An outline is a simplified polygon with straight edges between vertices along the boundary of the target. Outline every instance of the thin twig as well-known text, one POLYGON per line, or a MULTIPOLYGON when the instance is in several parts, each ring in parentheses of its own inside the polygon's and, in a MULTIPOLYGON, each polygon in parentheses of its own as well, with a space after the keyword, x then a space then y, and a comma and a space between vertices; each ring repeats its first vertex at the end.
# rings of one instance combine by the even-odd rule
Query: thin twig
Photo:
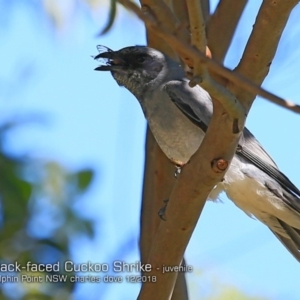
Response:
POLYGON ((191 35, 191 45, 195 47, 202 52, 205 52, 206 45, 207 45, 206 41, 205 22, 203 16, 202 9, 200 1, 196 0, 187 1, 188 12, 189 14, 189 19, 191 35))
MULTIPOLYGON (((235 96, 228 90, 223 86, 218 83, 211 78, 207 70, 207 65, 200 62, 194 61, 193 77, 190 83, 191 87, 198 83, 200 85, 210 93, 211 97, 215 99, 221 103, 234 121, 238 120, 238 123, 243 123, 246 114, 244 108, 235 96)), ((192 46, 202 53, 206 52, 206 41, 205 24, 202 11, 201 3, 197 0, 191 0, 187 2, 190 22, 191 38, 191 42, 192 46)))
MULTIPOLYGON (((261 85, 263 81, 269 72, 270 66, 274 57, 285 25, 293 8, 298 4, 299 0, 264 0, 260 8, 249 39, 239 64, 236 69, 237 72, 250 79, 255 85, 261 85)), ((255 94, 248 90, 249 93, 245 93, 238 85, 235 85, 232 90, 236 96, 242 95, 245 107, 250 107, 255 98, 255 94)), ((299 112, 299 107, 286 101, 281 105, 294 111, 299 112)), ((277 104, 282 101, 282 99, 276 98, 277 104)), ((260 95, 264 97, 261 93, 260 95)))
POLYGON ((233 36, 240 18, 248 1, 246 0, 220 0, 218 5, 215 11, 211 17, 207 25, 207 32, 208 46, 212 53, 213 58, 218 62, 222 63, 224 59, 230 45, 233 36))

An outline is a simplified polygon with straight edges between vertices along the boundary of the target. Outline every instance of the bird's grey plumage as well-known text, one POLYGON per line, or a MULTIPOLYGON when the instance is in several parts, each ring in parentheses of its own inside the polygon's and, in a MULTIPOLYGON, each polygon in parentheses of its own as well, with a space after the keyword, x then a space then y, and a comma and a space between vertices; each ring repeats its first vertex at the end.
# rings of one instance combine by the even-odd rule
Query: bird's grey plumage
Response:
MULTIPOLYGON (((110 71, 118 84, 125 87, 135 95, 142 107, 144 114, 159 145, 170 160, 179 165, 184 165, 197 150, 203 139, 212 114, 212 103, 209 94, 199 86, 191 88, 180 65, 172 60, 167 56, 156 50, 141 46, 123 48, 117 52, 106 48, 99 49, 100 53, 94 58, 102 61, 102 65, 94 69, 101 71, 110 71)), ((228 197, 249 216, 256 218, 265 224, 296 258, 300 263, 300 191, 284 174, 280 172, 276 164, 251 133, 245 128, 241 137, 238 148, 224 179, 211 191, 210 199, 216 199, 221 191, 225 191, 228 197)))

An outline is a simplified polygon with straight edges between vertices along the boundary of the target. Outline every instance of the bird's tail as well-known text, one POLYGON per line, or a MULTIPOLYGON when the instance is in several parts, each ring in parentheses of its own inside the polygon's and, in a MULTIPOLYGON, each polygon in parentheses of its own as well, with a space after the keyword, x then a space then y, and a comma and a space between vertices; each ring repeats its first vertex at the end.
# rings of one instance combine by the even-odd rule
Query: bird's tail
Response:
POLYGON ((299 263, 300 261, 300 230, 289 225, 282 221, 278 219, 278 222, 286 233, 288 237, 283 236, 271 229, 271 230, 274 234, 295 258, 299 263))

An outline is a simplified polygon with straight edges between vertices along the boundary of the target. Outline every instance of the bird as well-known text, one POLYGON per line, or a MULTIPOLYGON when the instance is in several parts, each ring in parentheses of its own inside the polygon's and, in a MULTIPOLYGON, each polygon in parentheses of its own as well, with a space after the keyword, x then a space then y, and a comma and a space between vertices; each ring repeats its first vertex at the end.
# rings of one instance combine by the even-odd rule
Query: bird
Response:
MULTIPOLYGON (((198 85, 191 87, 182 66, 165 54, 155 49, 145 46, 130 46, 114 51, 107 47, 102 45, 97 46, 99 53, 92 57, 101 64, 94 69, 98 71, 110 71, 118 85, 127 88, 137 99, 147 120, 149 126, 158 144, 167 157, 177 166, 184 166, 199 147, 203 139, 213 113, 212 101, 209 93, 198 85)), ((300 190, 279 169, 273 160, 249 130, 245 127, 241 135, 235 154, 223 180, 217 184, 208 197, 209 200, 216 200, 221 192, 225 192, 230 200, 249 216, 258 220, 265 224, 295 258, 300 263, 300 190)))

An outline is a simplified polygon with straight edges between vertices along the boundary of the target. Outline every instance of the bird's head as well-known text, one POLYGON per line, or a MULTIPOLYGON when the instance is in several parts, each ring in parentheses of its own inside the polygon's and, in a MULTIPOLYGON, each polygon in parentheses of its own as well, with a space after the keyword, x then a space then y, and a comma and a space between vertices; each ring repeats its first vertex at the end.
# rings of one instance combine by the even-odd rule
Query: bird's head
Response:
POLYGON ((110 71, 118 84, 125 87, 135 94, 140 91, 140 92, 153 82, 157 77, 163 77, 163 70, 167 63, 168 58, 162 53, 154 49, 144 46, 136 46, 128 47, 115 51, 103 46, 97 46, 97 48, 100 53, 93 58, 101 62, 101 65, 94 69, 98 71, 110 71))

